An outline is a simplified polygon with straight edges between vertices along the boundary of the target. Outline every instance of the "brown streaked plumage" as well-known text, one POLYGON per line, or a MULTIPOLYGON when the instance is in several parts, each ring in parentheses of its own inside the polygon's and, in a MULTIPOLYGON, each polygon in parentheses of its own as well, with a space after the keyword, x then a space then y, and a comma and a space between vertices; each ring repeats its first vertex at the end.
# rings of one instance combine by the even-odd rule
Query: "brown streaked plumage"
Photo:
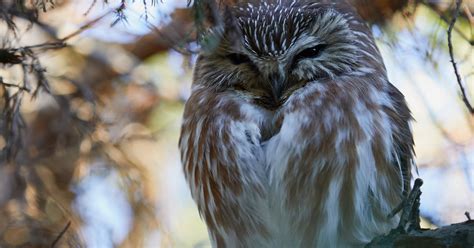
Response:
POLYGON ((410 113, 403 96, 388 80, 383 62, 369 30, 349 5, 342 1, 271 0, 240 3, 233 7, 223 26, 219 45, 211 51, 203 51, 196 64, 192 94, 186 104, 180 140, 180 147, 185 175, 202 217, 206 221, 213 247, 335 247, 361 245, 394 227, 397 217, 388 220, 387 215, 400 202, 409 185, 413 160, 413 140, 409 125, 410 113))

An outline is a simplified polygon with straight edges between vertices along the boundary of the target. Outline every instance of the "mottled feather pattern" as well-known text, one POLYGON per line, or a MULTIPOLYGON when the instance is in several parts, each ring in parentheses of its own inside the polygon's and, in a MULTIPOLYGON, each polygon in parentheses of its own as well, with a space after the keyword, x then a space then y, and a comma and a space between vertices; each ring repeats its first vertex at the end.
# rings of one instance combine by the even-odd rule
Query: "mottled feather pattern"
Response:
POLYGON ((336 81, 327 81, 321 84, 310 85, 295 92, 284 107, 282 113, 282 124, 280 132, 270 140, 267 149, 267 163, 272 164, 271 181, 274 196, 282 193, 278 199, 286 199, 278 210, 288 215, 284 222, 294 224, 275 237, 284 237, 285 232, 296 232, 304 235, 294 235, 295 240, 282 240, 277 243, 288 241, 286 245, 294 244, 298 247, 338 247, 346 245, 361 245, 377 235, 383 234, 392 228, 397 219, 388 220, 386 216, 402 199, 402 181, 399 167, 394 166, 392 131, 388 114, 383 110, 393 104, 368 97, 359 84, 367 82, 368 78, 357 78, 343 77, 336 81))
POLYGON ((185 175, 199 210, 208 227, 213 247, 334 247, 361 246, 376 236, 387 232, 397 224, 398 216, 388 219, 389 212, 401 202, 409 186, 413 161, 413 140, 409 124, 411 116, 403 96, 388 80, 381 56, 367 27, 353 11, 352 7, 341 2, 323 1, 295 1, 272 0, 241 3, 232 10, 236 22, 222 32, 223 37, 215 50, 202 52, 196 64, 192 93, 186 104, 180 140, 181 157, 185 175), (307 57, 300 57, 301 52, 324 43, 324 49, 307 57), (246 58, 240 62, 228 57, 233 54, 246 58), (279 87, 280 91, 276 91, 271 87, 279 87))
MULTIPOLYGON (((221 247, 225 244, 224 239, 238 242, 239 238, 251 236, 256 231, 265 233, 265 227, 263 223, 264 209, 258 205, 265 205, 266 187, 265 168, 257 166, 264 164, 264 156, 260 141, 259 121, 245 115, 241 110, 242 100, 232 94, 224 92, 210 92, 206 89, 197 87, 193 90, 193 94, 189 100, 195 103, 186 108, 182 134, 180 138, 180 145, 185 175, 191 187, 192 196, 196 201, 201 215, 211 231, 210 233, 215 245, 221 247)), ((252 242, 258 244, 257 239, 252 242)))

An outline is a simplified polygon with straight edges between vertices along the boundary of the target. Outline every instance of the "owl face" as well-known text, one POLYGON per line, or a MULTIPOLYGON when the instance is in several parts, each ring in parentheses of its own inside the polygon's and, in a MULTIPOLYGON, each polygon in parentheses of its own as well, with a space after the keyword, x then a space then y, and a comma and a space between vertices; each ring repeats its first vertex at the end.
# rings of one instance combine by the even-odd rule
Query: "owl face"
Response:
POLYGON ((223 89, 235 89, 246 95, 262 100, 265 104, 278 105, 295 89, 309 82, 332 78, 357 70, 359 55, 358 49, 354 44, 354 36, 343 14, 339 13, 328 4, 298 4, 297 2, 285 3, 279 1, 275 3, 249 4, 235 7, 227 18, 217 48, 200 56, 196 65, 195 78, 201 79, 196 83, 223 89))

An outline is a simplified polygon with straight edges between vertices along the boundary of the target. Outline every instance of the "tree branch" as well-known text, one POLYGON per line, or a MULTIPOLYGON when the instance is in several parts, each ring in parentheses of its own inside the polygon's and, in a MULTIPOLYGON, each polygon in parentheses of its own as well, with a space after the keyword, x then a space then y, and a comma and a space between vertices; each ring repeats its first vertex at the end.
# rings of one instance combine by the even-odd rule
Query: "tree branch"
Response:
POLYGON ((462 79, 457 66, 457 63, 455 62, 454 55, 452 40, 452 31, 459 15, 461 6, 462 4, 462 0, 456 0, 456 9, 455 9, 453 17, 449 25, 448 32, 447 30, 448 38, 448 42, 449 54, 451 59, 450 60, 453 66, 457 81, 458 84, 462 95, 462 99, 468 110, 473 116, 474 114, 474 109, 471 104, 467 97, 466 91, 463 85, 462 79))
POLYGON ((24 86, 20 85, 13 84, 4 82, 2 77, 0 75, 0 84, 7 87, 11 87, 18 88, 20 90, 25 91, 29 93, 30 93, 30 90, 24 86))
POLYGON ((53 248, 57 245, 60 240, 64 235, 69 228, 71 224, 71 221, 69 221, 63 229, 56 238, 51 245, 51 248, 53 248))
POLYGON ((415 183, 409 195, 388 217, 390 218, 396 215, 399 211, 403 210, 400 219, 399 225, 387 234, 374 238, 370 243, 366 245, 366 248, 377 247, 464 247, 472 247, 474 244, 474 220, 471 220, 469 215, 465 214, 468 219, 466 222, 454 224, 449 226, 444 226, 434 230, 426 229, 421 229, 419 225, 419 211, 422 180, 418 178, 415 183))

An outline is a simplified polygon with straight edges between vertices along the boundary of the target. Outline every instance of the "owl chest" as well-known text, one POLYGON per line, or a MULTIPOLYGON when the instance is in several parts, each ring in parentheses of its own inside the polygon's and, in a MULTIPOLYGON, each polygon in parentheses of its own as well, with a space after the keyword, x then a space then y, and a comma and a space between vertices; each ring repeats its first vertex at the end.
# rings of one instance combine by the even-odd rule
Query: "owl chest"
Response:
MULTIPOLYGON (((273 234, 275 245, 286 244, 292 246, 308 247, 316 244, 320 247, 328 247, 323 240, 340 240, 341 220, 366 225, 358 216, 366 216, 384 208, 388 211, 395 203, 380 197, 382 206, 369 210, 369 192, 382 195, 395 193, 379 191, 379 184, 399 185, 399 175, 390 163, 393 152, 391 127, 381 108, 375 108, 362 102, 356 102, 352 105, 340 105, 336 102, 320 102, 298 107, 296 102, 289 102, 283 109, 272 116, 262 115, 263 123, 273 123, 269 126, 261 126, 261 131, 274 134, 270 138, 262 143, 266 171, 265 178, 268 187, 266 208, 269 228, 273 234)), ((376 232, 392 226, 385 220, 374 221, 378 227, 360 233, 360 237, 347 237, 347 242, 357 243, 365 240, 376 232)))
POLYGON ((237 97, 220 99, 214 104, 205 104, 218 110, 201 112, 204 108, 192 104, 184 121, 181 139, 181 149, 184 162, 184 170, 191 187, 191 192, 213 235, 216 242, 234 243, 234 237, 249 236, 239 243, 262 244, 260 247, 331 247, 326 241, 343 240, 340 234, 342 228, 349 229, 363 226, 367 228, 357 232, 345 231, 351 235, 355 233, 359 237, 347 236, 344 242, 358 243, 369 240, 374 234, 388 230, 392 225, 386 221, 385 215, 398 203, 399 198, 391 197, 398 192, 394 186, 400 184, 399 174, 392 165, 392 128, 380 104, 342 96, 338 99, 330 98, 318 84, 296 91, 277 111, 270 111, 237 97), (225 231, 214 227, 225 226, 225 231), (247 223, 244 228, 238 223, 247 223))
POLYGON ((375 170, 374 163, 377 154, 379 160, 387 162, 392 158, 392 130, 387 118, 379 109, 371 110, 363 104, 358 103, 351 109, 335 105, 328 105, 323 108, 315 108, 309 107, 301 109, 288 111, 282 111, 273 115, 271 119, 265 116, 266 120, 260 123, 271 123, 271 125, 261 125, 262 145, 265 163, 268 167, 269 178, 274 181, 289 181, 293 176, 295 180, 299 180, 299 174, 314 175, 320 170, 331 167, 341 170, 357 167, 363 163, 375 170))

